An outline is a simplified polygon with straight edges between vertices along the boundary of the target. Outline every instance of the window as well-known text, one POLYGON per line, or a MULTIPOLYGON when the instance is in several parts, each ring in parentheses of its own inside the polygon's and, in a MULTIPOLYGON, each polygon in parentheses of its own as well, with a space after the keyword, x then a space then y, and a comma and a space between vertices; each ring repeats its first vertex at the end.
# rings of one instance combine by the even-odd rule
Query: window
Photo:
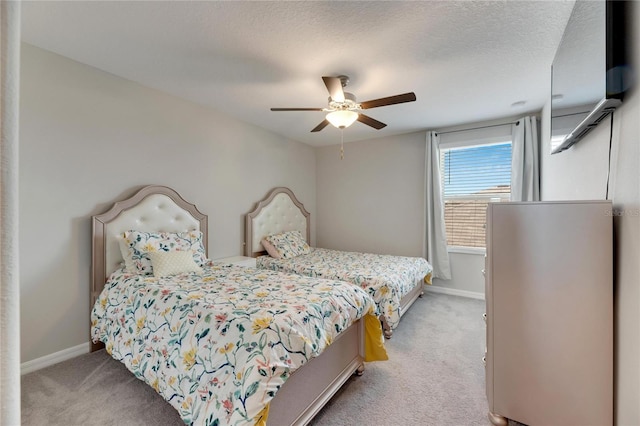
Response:
POLYGON ((485 233, 486 209, 489 202, 509 201, 510 195, 511 160, 511 141, 497 143, 448 148, 441 145, 441 154, 440 161, 445 209, 445 222, 448 246, 481 248, 485 248, 485 233))

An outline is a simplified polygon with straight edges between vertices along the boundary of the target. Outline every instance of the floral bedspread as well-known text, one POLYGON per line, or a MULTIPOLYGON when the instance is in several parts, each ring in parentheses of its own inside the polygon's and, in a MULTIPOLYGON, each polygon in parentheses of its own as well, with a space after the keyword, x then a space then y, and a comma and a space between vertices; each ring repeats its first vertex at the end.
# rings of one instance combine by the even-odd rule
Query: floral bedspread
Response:
POLYGON ((333 280, 322 280, 238 266, 208 263, 202 275, 185 274, 164 278, 131 274, 122 269, 111 276, 92 311, 92 340, 105 342, 107 352, 125 364, 136 376, 150 385, 178 410, 184 422, 202 425, 252 425, 263 419, 268 403, 290 375, 298 368, 323 351, 339 333, 366 314, 375 314, 375 305, 366 292, 347 283, 333 280))
POLYGON ((380 313, 384 316, 389 327, 395 330, 400 320, 400 300, 415 287, 417 281, 423 279, 432 272, 432 266, 423 258, 372 254, 368 253, 350 252, 318 248, 312 248, 311 253, 287 259, 276 259, 270 256, 259 256, 256 261, 257 267, 277 271, 292 273, 312 277, 327 278, 348 281, 361 287, 373 298, 377 305, 380 313))

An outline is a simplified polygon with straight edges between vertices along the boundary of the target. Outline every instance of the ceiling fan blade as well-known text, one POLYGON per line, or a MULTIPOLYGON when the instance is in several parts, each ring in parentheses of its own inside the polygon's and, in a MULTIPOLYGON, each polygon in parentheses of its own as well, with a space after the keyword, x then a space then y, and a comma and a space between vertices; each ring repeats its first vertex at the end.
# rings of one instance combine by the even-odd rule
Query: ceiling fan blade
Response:
POLYGON ((341 80, 336 77, 329 77, 323 76, 322 78, 332 99, 337 102, 344 102, 345 100, 342 84, 341 80))
POLYGON ((415 93, 411 92, 402 94, 383 98, 367 101, 360 103, 362 109, 367 109, 384 106, 402 103, 416 101, 415 93))
POLYGON ((386 124, 381 122, 361 113, 358 116, 357 121, 372 127, 378 130, 382 129, 382 128, 386 127, 386 124))
POLYGON ((272 108, 269 110, 274 111, 323 111, 323 108, 272 108))
POLYGON ((329 121, 325 119, 318 125, 315 128, 310 131, 312 132, 317 132, 325 128, 329 123, 329 121))

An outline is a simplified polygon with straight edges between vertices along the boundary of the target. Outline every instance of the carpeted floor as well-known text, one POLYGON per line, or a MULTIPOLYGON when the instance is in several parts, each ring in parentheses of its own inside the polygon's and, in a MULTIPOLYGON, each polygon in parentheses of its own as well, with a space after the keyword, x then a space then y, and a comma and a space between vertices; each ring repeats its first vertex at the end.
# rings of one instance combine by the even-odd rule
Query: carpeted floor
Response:
MULTIPOLYGON (((484 311, 484 301, 432 293, 428 293, 418 300, 403 318, 392 339, 385 342, 391 360, 385 362, 367 363, 364 375, 360 377, 353 376, 312 422, 312 426, 362 425, 374 424, 392 426, 427 425, 488 426, 486 398, 484 392, 484 369, 481 359, 484 353, 485 326, 481 316, 484 311)), ((81 425, 85 426, 98 425, 149 425, 158 426, 183 424, 176 411, 149 386, 137 379, 120 363, 112 359, 103 350, 69 360, 22 377, 22 425, 81 425)))

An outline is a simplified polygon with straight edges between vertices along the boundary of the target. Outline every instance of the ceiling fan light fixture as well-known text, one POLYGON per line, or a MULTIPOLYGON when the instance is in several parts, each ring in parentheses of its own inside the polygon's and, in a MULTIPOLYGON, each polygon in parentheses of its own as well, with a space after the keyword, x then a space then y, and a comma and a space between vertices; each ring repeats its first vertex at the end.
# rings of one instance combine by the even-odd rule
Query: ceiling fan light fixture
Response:
POLYGON ((339 129, 344 129, 353 124, 356 120, 377 130, 384 128, 386 124, 372 118, 359 111, 380 107, 416 101, 415 93, 411 92, 401 94, 367 101, 358 103, 354 94, 343 91, 348 81, 348 76, 341 76, 335 77, 323 76, 322 79, 329 93, 328 104, 326 108, 271 108, 272 111, 323 111, 327 112, 325 119, 310 131, 315 132, 320 131, 330 124, 339 129))
POLYGON ((358 117, 358 113, 350 110, 339 110, 331 112, 326 115, 326 119, 335 127, 341 129, 347 128, 351 125, 356 121, 358 117))

